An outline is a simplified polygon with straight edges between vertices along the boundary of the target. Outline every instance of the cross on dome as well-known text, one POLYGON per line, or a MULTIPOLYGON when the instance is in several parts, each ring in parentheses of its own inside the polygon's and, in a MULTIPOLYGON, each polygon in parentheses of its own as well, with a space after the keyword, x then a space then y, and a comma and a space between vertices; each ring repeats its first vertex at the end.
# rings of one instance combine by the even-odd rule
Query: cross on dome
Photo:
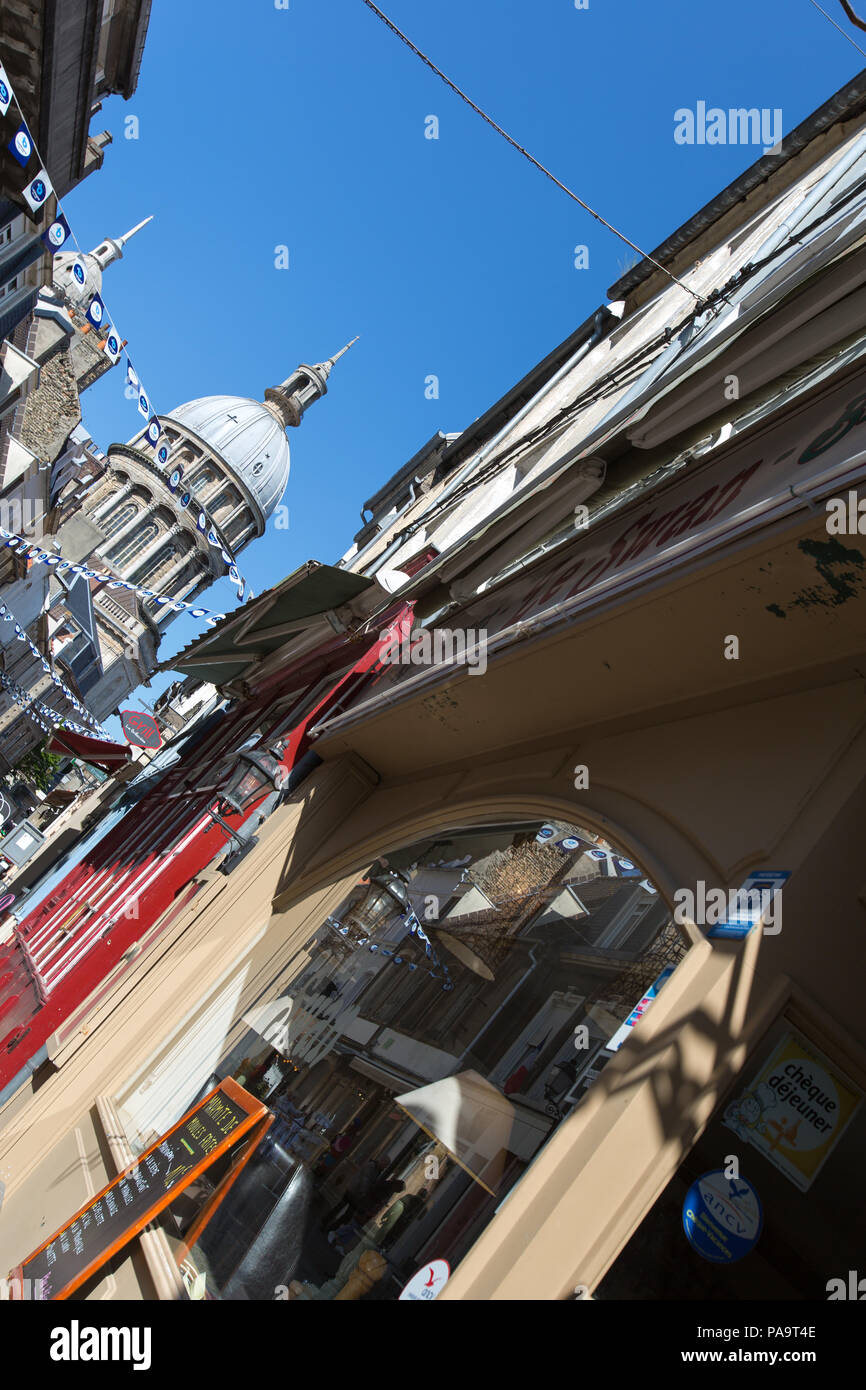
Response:
POLYGON ((298 426, 308 407, 327 393, 327 381, 335 364, 358 339, 354 338, 332 357, 314 366, 302 364, 280 385, 266 390, 264 402, 235 396, 215 395, 187 402, 161 418, 170 430, 174 425, 200 445, 236 479, 253 506, 260 534, 282 497, 288 481, 290 466, 290 451, 285 429, 298 426))

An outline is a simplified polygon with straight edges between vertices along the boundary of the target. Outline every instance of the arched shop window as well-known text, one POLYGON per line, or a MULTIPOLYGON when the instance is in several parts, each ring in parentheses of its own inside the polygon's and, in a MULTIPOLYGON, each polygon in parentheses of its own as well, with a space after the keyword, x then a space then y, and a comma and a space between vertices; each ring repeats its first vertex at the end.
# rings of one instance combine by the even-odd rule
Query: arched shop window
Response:
POLYGON ((526 822, 446 830, 374 861, 336 911, 256 999, 237 1004, 247 970, 242 960, 116 1098, 131 1145, 138 1153, 159 1139, 195 1102, 228 1076, 266 1104, 276 1119, 229 1188, 232 1157, 221 1159, 169 1209, 162 1222, 189 1285, 213 1298, 274 1299, 277 1287, 294 1300, 395 1300, 416 1271, 440 1259, 454 1270, 558 1125, 573 1111, 630 1031, 644 1001, 669 977, 689 945, 657 892, 638 866, 592 832, 557 822, 526 822))

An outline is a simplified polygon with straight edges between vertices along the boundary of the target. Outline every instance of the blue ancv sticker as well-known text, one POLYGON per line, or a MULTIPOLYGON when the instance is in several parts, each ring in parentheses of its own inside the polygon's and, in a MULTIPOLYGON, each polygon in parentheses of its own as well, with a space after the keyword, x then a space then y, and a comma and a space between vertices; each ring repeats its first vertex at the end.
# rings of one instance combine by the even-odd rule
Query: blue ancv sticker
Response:
POLYGON ((692 1247, 706 1260, 720 1264, 731 1264, 742 1258, 752 1250, 760 1236, 763 1222, 762 1206, 755 1189, 743 1178, 732 1179, 725 1176, 723 1170, 715 1170, 705 1174, 692 1185, 686 1196, 683 1208, 683 1229, 692 1247))

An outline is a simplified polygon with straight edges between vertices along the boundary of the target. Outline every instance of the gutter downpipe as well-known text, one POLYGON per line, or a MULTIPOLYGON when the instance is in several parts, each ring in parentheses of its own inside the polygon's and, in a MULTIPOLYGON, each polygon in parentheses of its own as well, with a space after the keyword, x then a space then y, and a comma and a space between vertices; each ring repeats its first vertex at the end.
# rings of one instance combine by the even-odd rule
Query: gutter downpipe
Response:
MULTIPOLYGON (((394 516, 391 524, 398 522, 411 508, 417 500, 417 489, 420 485, 420 480, 416 475, 409 485, 410 498, 394 516)), ((357 564, 376 544, 381 537, 381 530, 359 551, 347 562, 345 567, 348 572, 352 572, 348 566, 357 564)), ((338 562, 338 567, 343 567, 342 562, 338 562)), ((375 569, 369 572, 374 573, 375 569)))
MULTIPOLYGON (((460 484, 479 466, 488 455, 528 414, 601 340, 612 321, 618 321, 616 316, 607 305, 602 305, 595 313, 593 331, 587 339, 544 385, 497 433, 450 481, 420 514, 416 520, 420 521, 434 506, 438 506, 457 489, 460 484)), ((397 537, 386 548, 367 572, 370 576, 376 573, 388 559, 406 544, 405 538, 397 537)))
MULTIPOLYGON (((798 501, 811 512, 816 511, 816 501, 805 489, 819 493, 831 484, 844 486, 849 474, 851 484, 862 474, 866 465, 866 449, 797 486, 792 485, 737 514, 726 523, 721 522, 695 537, 690 537, 669 548, 669 554, 639 562, 627 575, 629 586, 639 579, 652 581, 676 564, 698 557, 716 540, 730 541, 745 536, 752 528, 753 522, 772 513, 780 513, 773 521, 792 514, 798 501)), ((591 603, 608 601, 617 596, 617 587, 626 576, 613 576, 583 592, 560 601, 536 615, 502 629, 487 645, 488 657, 497 655, 525 638, 541 636, 563 619, 574 617, 591 603)), ((461 662, 451 662, 425 671, 408 679, 402 686, 382 693, 375 701, 357 705, 351 712, 336 719, 332 729, 324 722, 310 730, 311 739, 351 727, 396 705, 437 683, 443 672, 453 675, 464 669, 461 662)))

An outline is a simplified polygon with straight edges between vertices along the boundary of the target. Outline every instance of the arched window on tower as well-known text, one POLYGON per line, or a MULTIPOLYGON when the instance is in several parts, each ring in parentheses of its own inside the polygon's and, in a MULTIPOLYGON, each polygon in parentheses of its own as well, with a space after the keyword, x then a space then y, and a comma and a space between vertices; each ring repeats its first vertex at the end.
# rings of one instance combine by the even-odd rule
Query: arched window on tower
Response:
POLYGON ((107 539, 116 534, 131 520, 135 517, 139 509, 137 502, 127 502, 113 509, 102 522, 102 528, 107 539))
POLYGON ((174 542, 168 542, 158 550, 149 563, 142 580, 144 586, 157 589, 159 581, 173 568, 179 558, 181 553, 174 542))
POLYGON ((237 549, 243 541, 249 540, 250 532, 248 512, 235 518, 233 522, 226 528, 224 528, 224 533, 229 544, 233 549, 237 549))
POLYGON ((222 512, 223 518, 236 508, 241 500, 240 492, 229 484, 222 488, 218 494, 209 502, 209 510, 218 521, 222 512))
POLYGON ((122 542, 119 547, 108 556, 109 563, 115 567, 121 569, 145 549, 159 534, 159 529, 157 523, 151 519, 141 530, 133 530, 122 542))
POLYGON ((198 494, 218 480, 218 473, 215 467, 211 465, 206 465, 199 469, 189 485, 191 492, 198 494))

